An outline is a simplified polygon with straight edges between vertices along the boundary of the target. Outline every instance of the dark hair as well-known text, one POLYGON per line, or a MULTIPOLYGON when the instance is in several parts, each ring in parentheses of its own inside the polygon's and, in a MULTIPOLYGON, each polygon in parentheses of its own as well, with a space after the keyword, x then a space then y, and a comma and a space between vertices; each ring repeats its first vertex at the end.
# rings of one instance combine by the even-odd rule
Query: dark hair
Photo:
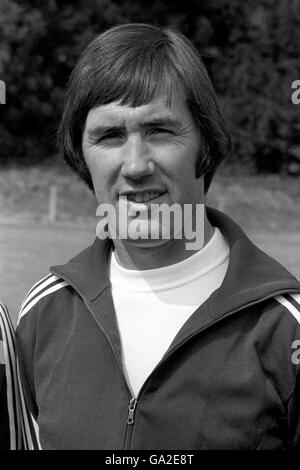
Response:
POLYGON ((93 190, 92 179, 82 153, 82 136, 87 115, 91 108, 117 101, 124 105, 136 107, 150 102, 163 90, 166 94, 166 98, 170 100, 172 88, 178 82, 185 92, 187 103, 202 137, 203 144, 196 165, 196 177, 204 175, 205 191, 207 191, 217 167, 226 156, 230 148, 230 137, 223 118, 218 107, 214 90, 198 51, 184 35, 171 29, 144 24, 126 24, 111 28, 95 38, 83 52, 70 77, 66 97, 65 106, 58 133, 59 146, 64 159, 86 184, 93 190))

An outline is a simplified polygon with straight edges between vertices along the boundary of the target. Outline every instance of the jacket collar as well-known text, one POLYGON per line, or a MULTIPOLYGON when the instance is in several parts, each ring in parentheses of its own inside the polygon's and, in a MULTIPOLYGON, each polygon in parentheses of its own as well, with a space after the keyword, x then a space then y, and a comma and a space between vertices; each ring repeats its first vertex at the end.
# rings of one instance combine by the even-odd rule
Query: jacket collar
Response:
MULTIPOLYGON (((230 247, 230 257, 228 269, 221 287, 214 292, 208 301, 208 306, 212 316, 219 316, 253 302, 253 303, 283 292, 300 292, 300 284, 292 274, 276 261, 256 247, 234 221, 221 212, 211 208, 207 208, 208 217, 212 225, 218 227, 223 234, 230 247)), ((91 302, 99 297, 110 286, 107 263, 107 255, 112 247, 111 240, 101 240, 96 238, 93 244, 64 265, 52 266, 50 271, 70 283, 83 298, 91 302)))
POLYGON ((213 293, 208 302, 212 316, 222 316, 227 312, 237 310, 251 303, 255 303, 274 296, 280 293, 289 292, 300 292, 300 282, 284 267, 278 262, 262 251, 253 243, 250 240, 239 226, 230 218, 226 215, 214 209, 208 209, 208 217, 213 226, 218 226, 230 246, 230 255, 228 269, 221 287, 213 293))

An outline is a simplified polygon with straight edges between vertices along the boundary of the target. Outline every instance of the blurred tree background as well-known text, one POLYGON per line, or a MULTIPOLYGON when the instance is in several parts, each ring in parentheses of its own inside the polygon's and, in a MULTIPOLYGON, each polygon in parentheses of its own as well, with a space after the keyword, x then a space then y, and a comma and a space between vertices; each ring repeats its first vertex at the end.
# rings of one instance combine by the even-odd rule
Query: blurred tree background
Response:
POLYGON ((56 154, 56 131, 63 106, 64 92, 68 77, 80 52, 95 36, 110 26, 128 22, 149 22, 164 26, 176 27, 192 40, 202 55, 218 94, 223 111, 232 133, 233 145, 231 164, 241 165, 249 171, 300 174, 300 106, 291 105, 292 81, 300 79, 300 0, 249 0, 245 2, 238 0, 192 0, 178 3, 170 0, 154 0, 150 2, 139 0, 43 0, 0 0, 0 79, 5 81, 7 90, 6 105, 0 107, 0 164, 13 162, 25 165, 42 161, 56 154))

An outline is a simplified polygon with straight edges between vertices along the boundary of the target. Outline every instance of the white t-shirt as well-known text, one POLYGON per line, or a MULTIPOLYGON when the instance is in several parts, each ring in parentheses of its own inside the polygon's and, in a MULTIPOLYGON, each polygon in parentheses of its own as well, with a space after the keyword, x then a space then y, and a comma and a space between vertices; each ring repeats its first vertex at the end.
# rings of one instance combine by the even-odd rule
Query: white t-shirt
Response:
POLYGON ((125 269, 119 265, 113 252, 110 263, 110 278, 112 286, 112 293, 117 319, 121 340, 123 365, 126 377, 134 396, 136 397, 142 385, 160 360, 183 325, 191 315, 221 284, 225 276, 229 260, 229 247, 219 229, 215 228, 215 232, 208 244, 197 253, 178 263, 162 268, 141 271, 125 269))

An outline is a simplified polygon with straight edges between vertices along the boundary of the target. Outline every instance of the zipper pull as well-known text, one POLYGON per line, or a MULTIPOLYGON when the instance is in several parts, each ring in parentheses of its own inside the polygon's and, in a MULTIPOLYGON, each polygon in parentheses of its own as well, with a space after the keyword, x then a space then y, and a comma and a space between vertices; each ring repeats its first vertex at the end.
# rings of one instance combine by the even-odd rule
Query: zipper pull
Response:
POLYGON ((134 414, 137 402, 136 398, 132 398, 129 403, 128 410, 127 424, 132 425, 134 422, 134 414))

